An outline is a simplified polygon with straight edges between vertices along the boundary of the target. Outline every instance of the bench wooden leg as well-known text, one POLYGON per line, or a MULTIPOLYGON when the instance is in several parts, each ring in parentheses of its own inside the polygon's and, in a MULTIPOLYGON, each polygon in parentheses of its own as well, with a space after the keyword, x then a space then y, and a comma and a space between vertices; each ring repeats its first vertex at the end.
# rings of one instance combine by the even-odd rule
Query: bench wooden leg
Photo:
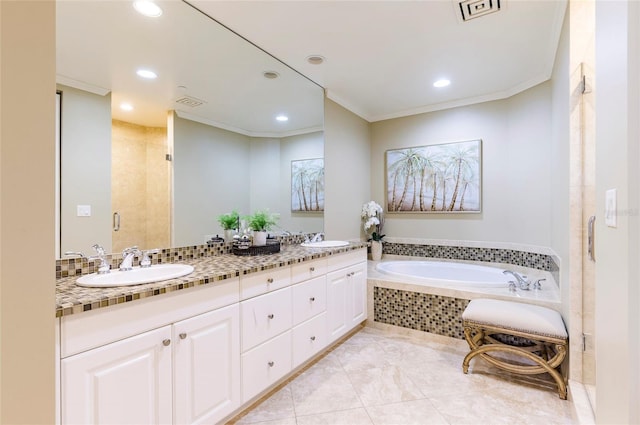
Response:
POLYGON ((543 352, 543 356, 539 356, 532 353, 526 348, 513 346, 501 343, 495 343, 495 340, 489 337, 483 329, 465 327, 464 331, 466 339, 471 350, 464 358, 462 366, 463 372, 467 375, 470 362, 475 356, 479 356, 491 364, 501 369, 517 374, 528 375, 549 373, 557 384, 558 392, 560 398, 566 400, 567 396, 567 389, 563 376, 555 369, 561 365, 566 355, 566 344, 557 344, 541 343, 543 352), (533 365, 523 365, 511 363, 491 356, 490 352, 497 352, 510 353, 530 360, 536 364, 533 365), (492 343, 484 343, 488 339, 492 343), (473 336, 473 330, 477 331, 473 336))

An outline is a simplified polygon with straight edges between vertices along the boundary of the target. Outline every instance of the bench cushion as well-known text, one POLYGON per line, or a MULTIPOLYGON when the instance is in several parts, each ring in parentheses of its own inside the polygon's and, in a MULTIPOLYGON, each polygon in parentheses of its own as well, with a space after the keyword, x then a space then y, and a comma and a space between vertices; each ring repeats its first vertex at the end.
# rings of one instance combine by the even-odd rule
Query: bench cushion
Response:
POLYGON ((476 299, 471 301, 463 313, 461 318, 472 322, 543 336, 559 338, 567 338, 567 332, 561 314, 549 308, 530 304, 492 299, 476 299))

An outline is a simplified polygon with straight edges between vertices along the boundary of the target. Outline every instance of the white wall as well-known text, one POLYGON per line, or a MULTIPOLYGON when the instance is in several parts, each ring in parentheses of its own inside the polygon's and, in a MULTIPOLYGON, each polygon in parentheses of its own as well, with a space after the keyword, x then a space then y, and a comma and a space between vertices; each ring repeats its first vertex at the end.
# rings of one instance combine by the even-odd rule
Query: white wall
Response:
POLYGON ((640 72, 640 59, 637 53, 640 49, 640 3, 633 1, 596 2, 596 63, 597 81, 596 104, 596 199, 597 203, 596 250, 597 254, 596 279, 596 351, 597 367, 596 378, 597 398, 596 423, 640 423, 638 402, 640 398, 638 364, 640 356, 639 341, 640 304, 639 285, 640 232, 638 195, 640 190, 638 165, 640 157, 638 153, 640 102, 639 84, 640 72), (604 210, 605 190, 617 189, 617 228, 604 225, 604 210))
POLYGON ((306 134, 283 138, 280 145, 281 153, 279 191, 280 189, 281 216, 280 227, 293 233, 301 232, 310 233, 316 233, 324 230, 324 212, 316 213, 312 212, 300 213, 291 213, 291 161, 296 160, 322 158, 324 157, 324 132, 316 132, 306 134))
POLYGON ((250 176, 250 138, 242 135, 174 116, 173 151, 173 246, 185 246, 205 243, 205 235, 216 234, 222 236, 223 232, 217 221, 218 216, 236 209, 241 213, 249 211, 250 176))
POLYGON ((372 145, 371 168, 372 198, 384 205, 385 195, 385 182, 384 159, 386 150, 399 148, 478 139, 482 139, 482 212, 478 214, 387 214, 384 232, 387 236, 463 240, 510 242, 549 247, 551 237, 550 159, 551 147, 551 116, 550 111, 551 87, 549 83, 543 83, 509 99, 377 122, 371 124, 372 145))
POLYGON ((55 3, 48 1, 1 1, 0 6, 0 84, 1 89, 0 119, 0 424, 55 424, 55 366, 54 314, 55 298, 54 251, 55 92, 55 3))
POLYGON ((89 255, 93 255, 92 245, 97 243, 103 246, 107 252, 111 252, 112 243, 111 210, 111 95, 102 96, 60 85, 58 89, 62 92, 61 127, 61 251, 79 251, 89 255), (91 205, 91 217, 77 217, 77 205, 91 205))
POLYGON ((366 121, 329 99, 325 97, 325 121, 324 125, 325 135, 325 233, 327 239, 358 239, 362 238, 360 212, 363 204, 371 199, 371 166, 370 127, 366 121))

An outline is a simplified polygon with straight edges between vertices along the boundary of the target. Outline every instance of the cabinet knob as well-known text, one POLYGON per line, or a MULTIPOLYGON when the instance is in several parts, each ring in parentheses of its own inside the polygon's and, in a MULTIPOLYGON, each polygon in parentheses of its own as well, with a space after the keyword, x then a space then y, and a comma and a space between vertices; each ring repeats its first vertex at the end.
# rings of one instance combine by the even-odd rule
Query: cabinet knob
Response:
POLYGON ((273 361, 269 361, 268 364, 269 367, 273 367, 275 363, 273 361))
POLYGON ((274 314, 269 314, 268 317, 269 319, 273 319, 274 318, 274 314))
POLYGON ((315 271, 315 267, 310 267, 310 271, 313 272, 315 271))
POLYGON ((267 281, 267 283, 271 284, 271 282, 272 284, 274 280, 273 279, 273 278, 268 278, 267 281))
POLYGON ((310 300, 312 302, 316 301, 315 300, 315 297, 310 297, 309 301, 310 300))
POLYGON ((180 333, 179 336, 179 338, 184 340, 187 336, 187 334, 185 333, 180 333))
POLYGON ((311 341, 315 341, 316 339, 316 337, 315 336, 311 336, 310 339, 311 341))
POLYGON ((171 342, 171 340, 169 339, 164 339, 162 342, 164 346, 169 346, 171 342))

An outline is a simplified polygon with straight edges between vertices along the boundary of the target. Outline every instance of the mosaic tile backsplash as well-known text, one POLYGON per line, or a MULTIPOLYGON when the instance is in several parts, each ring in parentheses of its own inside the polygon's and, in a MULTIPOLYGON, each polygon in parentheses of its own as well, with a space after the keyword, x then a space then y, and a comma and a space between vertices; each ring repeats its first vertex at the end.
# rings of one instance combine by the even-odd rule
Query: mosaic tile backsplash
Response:
MULTIPOLYGON (((162 249, 159 253, 151 256, 152 264, 172 263, 195 259, 211 257, 226 254, 232 254, 232 243, 219 242, 215 242, 205 245, 201 245, 162 249)), ((75 257, 77 258, 65 258, 56 260, 56 279, 93 273, 97 271, 99 262, 75 257)), ((290 236, 276 237, 283 245, 299 244, 304 242, 305 235, 294 235, 290 236)), ((106 256, 112 269, 117 269, 122 261, 123 255, 117 253, 106 256)), ((133 264, 136 267, 139 263, 139 259, 135 258, 133 264)))
POLYGON ((464 299, 378 287, 374 287, 374 321, 392 325, 460 339, 464 339, 464 334, 461 316, 470 301, 464 299))

